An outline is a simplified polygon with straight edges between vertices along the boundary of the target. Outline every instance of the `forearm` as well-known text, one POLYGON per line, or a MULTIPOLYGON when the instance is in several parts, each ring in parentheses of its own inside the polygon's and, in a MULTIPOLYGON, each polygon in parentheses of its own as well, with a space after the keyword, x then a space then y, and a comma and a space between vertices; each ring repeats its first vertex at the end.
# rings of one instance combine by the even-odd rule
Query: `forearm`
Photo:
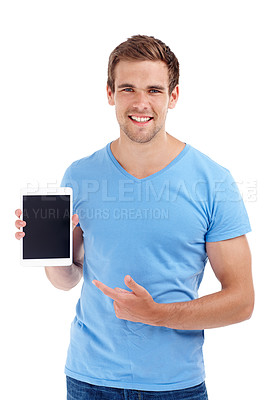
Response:
POLYGON ((221 327, 240 322, 250 318, 253 308, 253 296, 245 298, 241 297, 238 292, 230 289, 224 289, 219 292, 205 296, 192 301, 162 304, 156 303, 158 321, 157 326, 163 326, 174 329, 189 330, 200 330, 221 327))
POLYGON ((71 266, 63 266, 45 267, 45 271, 47 276, 49 280, 56 288, 67 291, 71 289, 78 284, 82 276, 82 266, 77 265, 73 263, 71 266))

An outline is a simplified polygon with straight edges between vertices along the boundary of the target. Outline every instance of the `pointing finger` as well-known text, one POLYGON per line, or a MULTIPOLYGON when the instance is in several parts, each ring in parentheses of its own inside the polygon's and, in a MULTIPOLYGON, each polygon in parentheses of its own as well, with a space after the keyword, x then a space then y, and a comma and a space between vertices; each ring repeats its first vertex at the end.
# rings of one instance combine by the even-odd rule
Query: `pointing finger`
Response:
POLYGON ((92 283, 106 295, 115 300, 119 297, 117 297, 117 292, 113 289, 109 287, 101 282, 96 280, 93 280, 92 283))
POLYGON ((114 290, 119 293, 131 294, 132 293, 124 289, 120 288, 115 288, 114 290))

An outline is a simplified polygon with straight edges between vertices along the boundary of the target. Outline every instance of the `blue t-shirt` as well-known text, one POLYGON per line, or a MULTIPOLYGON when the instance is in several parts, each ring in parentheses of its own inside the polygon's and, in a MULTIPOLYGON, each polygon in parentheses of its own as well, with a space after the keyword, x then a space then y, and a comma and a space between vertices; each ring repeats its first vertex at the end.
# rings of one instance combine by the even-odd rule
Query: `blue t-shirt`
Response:
POLYGON ((118 319, 115 314, 113 301, 91 283, 94 278, 113 288, 118 287, 128 290, 124 282, 125 275, 129 275, 139 284, 148 290, 155 302, 162 303, 182 302, 196 299, 208 257, 206 252, 205 243, 233 238, 245 234, 251 230, 245 206, 230 172, 188 144, 172 162, 160 171, 142 179, 135 178, 120 165, 112 153, 109 142, 104 148, 83 159, 76 161, 67 169, 61 186, 72 186, 74 193, 74 212, 78 214, 84 240, 85 255, 83 268, 84 280, 79 301, 76 308, 76 315, 71 327, 71 336, 65 370, 68 376, 91 384, 121 388, 154 391, 177 390, 200 384, 205 378, 202 348, 204 340, 204 330, 181 330, 155 326, 118 319))

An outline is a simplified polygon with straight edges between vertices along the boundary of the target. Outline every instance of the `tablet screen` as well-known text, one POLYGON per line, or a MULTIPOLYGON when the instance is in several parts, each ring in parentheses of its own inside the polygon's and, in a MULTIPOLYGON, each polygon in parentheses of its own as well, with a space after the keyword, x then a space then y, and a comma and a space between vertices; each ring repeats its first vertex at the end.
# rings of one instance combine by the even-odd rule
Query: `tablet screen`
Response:
POLYGON ((23 220, 26 221, 26 226, 22 229, 25 234, 23 244, 23 260, 32 259, 70 258, 70 195, 43 195, 31 195, 23 196, 23 220))

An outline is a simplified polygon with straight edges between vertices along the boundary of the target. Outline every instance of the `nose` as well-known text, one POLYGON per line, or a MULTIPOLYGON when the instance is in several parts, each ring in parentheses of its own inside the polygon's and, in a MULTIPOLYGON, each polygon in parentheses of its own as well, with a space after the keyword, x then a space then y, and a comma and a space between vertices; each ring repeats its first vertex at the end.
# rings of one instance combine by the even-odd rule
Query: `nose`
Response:
POLYGON ((143 91, 139 91, 135 93, 133 97, 133 107, 136 109, 140 110, 144 110, 149 108, 149 102, 147 93, 146 93, 143 91))

